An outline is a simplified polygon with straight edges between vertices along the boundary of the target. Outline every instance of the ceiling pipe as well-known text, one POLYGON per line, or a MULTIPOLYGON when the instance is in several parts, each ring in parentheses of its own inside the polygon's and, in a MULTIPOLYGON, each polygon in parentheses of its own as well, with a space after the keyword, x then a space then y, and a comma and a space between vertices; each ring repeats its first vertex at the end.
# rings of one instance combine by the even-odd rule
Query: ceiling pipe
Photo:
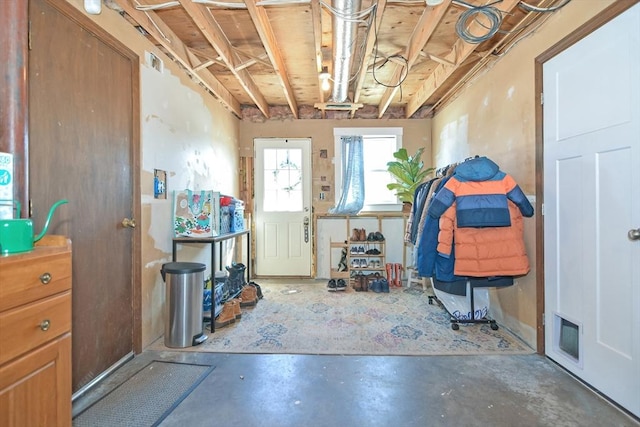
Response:
POLYGON ((350 77, 350 73, 353 53, 356 40, 358 24, 356 18, 347 19, 354 16, 360 9, 361 5, 361 0, 333 0, 332 5, 335 10, 332 16, 333 22, 333 82, 332 101, 339 103, 347 102, 350 77))

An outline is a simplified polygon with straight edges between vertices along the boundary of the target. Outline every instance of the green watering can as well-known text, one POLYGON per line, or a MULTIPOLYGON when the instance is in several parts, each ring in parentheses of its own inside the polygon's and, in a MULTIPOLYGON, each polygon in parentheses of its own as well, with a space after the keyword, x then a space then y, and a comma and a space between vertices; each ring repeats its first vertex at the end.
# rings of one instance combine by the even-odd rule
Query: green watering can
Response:
POLYGON ((0 205, 4 202, 11 203, 12 207, 15 203, 18 218, 14 219, 0 219, 0 255, 4 255, 18 253, 27 252, 33 250, 34 243, 38 241, 46 234, 50 221, 55 210, 59 205, 68 203, 68 200, 60 200, 54 203, 49 212, 43 229, 40 234, 34 237, 33 224, 32 220, 28 218, 26 219, 19 218, 21 210, 19 201, 9 200, 0 200, 0 205))

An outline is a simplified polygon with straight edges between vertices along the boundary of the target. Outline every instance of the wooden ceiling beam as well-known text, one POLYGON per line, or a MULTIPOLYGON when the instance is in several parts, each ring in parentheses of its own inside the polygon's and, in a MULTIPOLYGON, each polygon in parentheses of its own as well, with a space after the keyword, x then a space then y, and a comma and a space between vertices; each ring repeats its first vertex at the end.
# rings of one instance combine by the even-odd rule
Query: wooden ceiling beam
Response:
POLYGON ((194 69, 202 63, 179 38, 154 12, 150 11, 143 12, 138 10, 132 5, 130 0, 113 0, 160 45, 193 76, 197 79, 209 90, 216 96, 223 105, 239 117, 242 117, 242 112, 240 104, 222 84, 219 80, 214 77, 207 69, 198 70, 194 69))
MULTIPOLYGON (((426 6, 420 19, 417 24, 407 45, 405 56, 407 60, 406 66, 397 65, 388 84, 394 84, 394 82, 400 82, 402 75, 408 73, 410 69, 419 56, 422 50, 440 22, 449 6, 452 0, 446 0, 439 5, 434 7, 426 6)), ((400 85, 396 85, 393 87, 387 87, 382 97, 378 107, 378 118, 381 118, 386 111, 398 90, 400 85)))
MULTIPOLYGON (((408 102, 405 111, 407 119, 416 112, 428 99, 453 73, 456 69, 458 65, 450 65, 446 63, 440 63, 419 88, 408 102)), ((444 59, 448 62, 455 64, 460 64, 473 53, 479 45, 466 42, 462 39, 458 39, 454 45, 450 53, 446 55, 444 59)), ((503 14, 507 14, 519 4, 521 0, 504 0, 499 3, 499 7, 503 14)), ((482 34, 482 31, 487 31, 486 27, 480 24, 476 19, 469 26, 469 32, 472 34, 482 34)))
MULTIPOLYGON (((319 95, 320 103, 325 103, 325 94, 322 88, 322 82, 320 78, 320 73, 322 72, 323 64, 322 41, 322 14, 320 0, 310 0, 312 25, 313 31, 316 65, 316 70, 318 74, 317 82, 319 90, 319 95)), ((322 112, 324 116, 324 110, 322 112)))
POLYGON ((265 8, 257 6, 255 0, 245 0, 245 4, 254 24, 269 58, 280 81, 293 116, 297 119, 299 116, 297 102, 289 80, 288 73, 274 34, 273 29, 269 20, 265 8))
MULTIPOLYGON (((375 12, 375 21, 373 24, 374 28, 370 28, 367 36, 365 48, 362 61, 363 66, 360 69, 354 88, 354 103, 357 103, 361 94, 362 88, 365 80, 366 74, 369 69, 368 65, 371 59, 376 40, 376 35, 380 29, 382 22, 385 9, 387 4, 387 0, 378 0, 375 12)), ((355 115, 355 111, 351 113, 355 115)))
POLYGON ((245 91, 261 111, 265 117, 270 118, 269 107, 264 97, 256 84, 246 69, 236 70, 236 63, 237 57, 228 39, 217 22, 212 15, 207 7, 200 4, 193 3, 192 0, 178 0, 186 12, 190 17, 207 40, 220 55, 223 61, 239 82, 245 91))

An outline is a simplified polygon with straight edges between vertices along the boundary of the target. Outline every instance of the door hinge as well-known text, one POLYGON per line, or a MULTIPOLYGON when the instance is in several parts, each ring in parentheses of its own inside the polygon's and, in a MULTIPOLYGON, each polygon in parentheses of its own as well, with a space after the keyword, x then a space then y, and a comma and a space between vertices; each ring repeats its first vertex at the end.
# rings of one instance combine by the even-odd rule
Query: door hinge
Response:
POLYGON ((545 206, 543 202, 541 205, 541 215, 544 216, 545 214, 545 206))
POLYGON ((544 326, 546 322, 546 317, 544 311, 542 314, 542 325, 544 326))
POLYGON ((32 50, 32 46, 31 43, 32 39, 31 34, 32 34, 31 29, 32 23, 29 19, 28 28, 28 50, 32 50))
POLYGON ((544 93, 541 93, 540 96, 540 101, 541 105, 544 105, 544 93))

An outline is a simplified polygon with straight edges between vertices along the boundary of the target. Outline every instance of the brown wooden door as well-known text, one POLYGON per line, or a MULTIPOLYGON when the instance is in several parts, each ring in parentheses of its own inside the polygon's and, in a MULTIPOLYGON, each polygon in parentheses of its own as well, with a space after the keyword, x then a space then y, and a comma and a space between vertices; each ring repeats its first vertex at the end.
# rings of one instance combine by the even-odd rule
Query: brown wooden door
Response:
POLYGON ((73 391, 78 390, 133 351, 135 307, 133 266, 135 230, 122 226, 122 219, 134 216, 136 137, 133 123, 137 108, 137 63, 108 42, 102 40, 79 23, 86 19, 58 0, 30 0, 31 35, 28 72, 29 90, 29 187, 35 230, 39 231, 45 222, 50 206, 59 199, 67 199, 70 203, 60 206, 54 213, 48 233, 69 235, 73 246, 72 356, 73 366, 73 391))

